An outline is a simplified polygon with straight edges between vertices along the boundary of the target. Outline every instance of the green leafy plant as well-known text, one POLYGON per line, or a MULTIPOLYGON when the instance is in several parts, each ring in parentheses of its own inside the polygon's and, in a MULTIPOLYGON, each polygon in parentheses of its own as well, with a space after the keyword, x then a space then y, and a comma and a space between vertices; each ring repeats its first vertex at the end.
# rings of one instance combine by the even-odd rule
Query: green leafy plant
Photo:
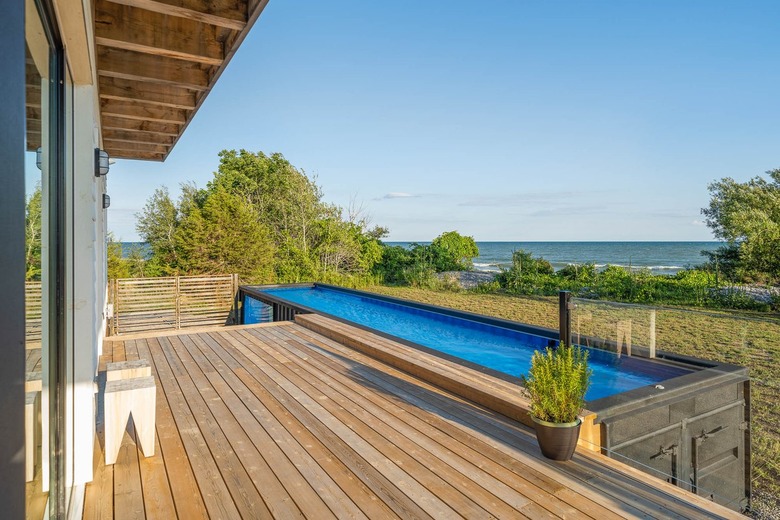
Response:
POLYGON ((539 420, 555 423, 567 423, 574 422, 584 406, 584 398, 590 383, 592 371, 588 366, 588 352, 578 347, 562 345, 555 349, 548 347, 545 352, 535 351, 531 361, 531 366, 528 376, 520 376, 531 398, 531 414, 539 420))

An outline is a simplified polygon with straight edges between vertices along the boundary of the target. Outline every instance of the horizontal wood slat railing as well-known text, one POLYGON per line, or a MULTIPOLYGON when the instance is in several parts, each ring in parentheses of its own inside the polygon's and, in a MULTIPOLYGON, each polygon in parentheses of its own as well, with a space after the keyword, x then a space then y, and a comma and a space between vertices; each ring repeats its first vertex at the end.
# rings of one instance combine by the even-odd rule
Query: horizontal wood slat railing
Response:
POLYGON ((42 285, 40 281, 27 281, 25 284, 25 314, 26 336, 26 342, 29 349, 35 342, 39 348, 41 339, 42 327, 41 315, 42 317, 42 285))
POLYGON ((109 282, 109 302, 112 306, 109 320, 109 335, 116 335, 148 331, 235 324, 237 315, 238 274, 219 276, 200 276, 116 279, 109 282))

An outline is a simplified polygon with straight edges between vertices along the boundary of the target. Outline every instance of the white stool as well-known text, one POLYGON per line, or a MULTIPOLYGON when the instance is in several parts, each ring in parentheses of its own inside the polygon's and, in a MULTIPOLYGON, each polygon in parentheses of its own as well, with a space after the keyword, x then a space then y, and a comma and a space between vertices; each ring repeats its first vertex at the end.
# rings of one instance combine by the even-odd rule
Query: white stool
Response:
POLYGON ((152 376, 127 379, 108 381, 105 388, 104 397, 105 437, 105 464, 115 464, 124 434, 131 414, 133 418, 137 438, 145 457, 154 456, 155 436, 156 385, 152 376))
POLYGON ((132 361, 112 362, 106 364, 106 381, 113 381, 138 377, 146 377, 151 376, 151 369, 148 360, 136 360, 132 361))
POLYGON ((40 421, 41 391, 26 391, 25 412, 25 466, 26 482, 33 481, 35 468, 40 462, 40 454, 41 432, 40 421))

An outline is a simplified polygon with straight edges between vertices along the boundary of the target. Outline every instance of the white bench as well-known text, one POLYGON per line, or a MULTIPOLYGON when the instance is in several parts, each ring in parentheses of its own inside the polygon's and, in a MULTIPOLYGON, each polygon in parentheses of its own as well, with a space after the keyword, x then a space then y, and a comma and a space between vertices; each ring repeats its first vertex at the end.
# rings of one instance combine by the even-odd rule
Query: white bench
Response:
POLYGON ((146 377, 151 376, 151 369, 148 361, 144 360, 135 360, 131 361, 113 362, 106 364, 106 381, 113 381, 138 377, 146 377))
POLYGON ((35 468, 40 462, 41 427, 40 420, 41 398, 41 390, 35 391, 27 391, 25 402, 25 466, 26 482, 33 481, 35 468))
POLYGON ((122 441, 130 416, 132 416, 138 441, 145 457, 154 456, 155 436, 156 385, 153 376, 131 378, 107 381, 104 393, 105 443, 105 464, 114 464, 117 458, 122 441))

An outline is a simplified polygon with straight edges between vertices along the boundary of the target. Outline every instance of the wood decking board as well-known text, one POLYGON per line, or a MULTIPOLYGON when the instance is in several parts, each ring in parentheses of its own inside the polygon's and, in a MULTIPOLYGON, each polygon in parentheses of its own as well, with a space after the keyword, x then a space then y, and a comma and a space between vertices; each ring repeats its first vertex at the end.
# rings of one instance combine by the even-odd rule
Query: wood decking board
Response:
POLYGON ((133 427, 129 427, 117 465, 104 467, 101 444, 95 444, 96 480, 87 486, 84 518, 457 518, 672 518, 737 517, 713 504, 711 510, 641 473, 621 471, 621 464, 605 464, 601 455, 579 452, 569 464, 544 460, 529 428, 296 324, 286 323, 270 326, 209 329, 108 341, 99 365, 103 371, 107 361, 148 359, 158 385, 156 453, 147 459, 133 441, 133 427))
MULTIPOLYGON (((545 504, 552 509, 547 514, 553 513, 562 516, 578 513, 576 509, 555 499, 554 493, 563 487, 557 482, 531 474, 529 479, 528 468, 513 472, 501 464, 501 457, 496 457, 497 461, 491 461, 481 452, 482 447, 472 439, 467 439, 465 443, 449 434, 452 430, 447 423, 423 420, 414 416, 415 406, 403 406, 404 399, 399 399, 395 396, 403 396, 403 386, 414 386, 396 378, 397 388, 383 387, 375 375, 366 370, 361 370, 357 376, 383 392, 360 394, 352 392, 353 397, 361 402, 370 402, 379 406, 385 419, 393 429, 405 432, 407 436, 424 446, 458 471, 464 474, 517 509, 535 509, 533 516, 537 517, 544 512, 535 508, 538 504, 545 504)), ((317 372, 335 377, 333 370, 338 371, 339 362, 333 359, 325 352, 311 352, 311 347, 308 354, 299 350, 297 355, 304 355, 314 370, 311 376, 316 377, 317 372)), ((457 405, 442 406, 442 412, 457 413, 457 405)), ((292 339, 285 344, 292 352, 298 342, 292 339)), ((309 347, 316 346, 309 342, 309 347)))
MULTIPOLYGON (((323 482, 316 487, 326 500, 330 494, 346 497, 354 502, 368 518, 389 518, 393 516, 391 511, 383 501, 377 500, 371 490, 344 465, 334 455, 320 440, 316 434, 295 418, 288 408, 271 396, 259 382, 250 376, 240 377, 245 372, 240 364, 212 340, 205 340, 215 347, 213 351, 225 365, 234 375, 234 388, 238 389, 243 400, 248 405, 277 443, 284 446, 289 457, 301 466, 311 464, 315 466, 307 469, 316 473, 323 472, 323 482), (338 485, 332 488, 330 481, 334 482, 338 485), (351 492, 348 496, 345 489, 351 492)), ((357 517, 357 513, 352 514, 357 517)))
POLYGON ((281 431, 273 422, 271 432, 267 431, 261 419, 250 410, 250 406, 259 411, 257 406, 261 404, 235 376, 209 346, 211 337, 192 337, 192 344, 198 348, 203 359, 212 364, 216 371, 210 373, 210 379, 222 398, 234 413, 239 424, 251 438, 253 443, 268 461, 281 484, 285 486, 305 516, 313 516, 339 518, 366 518, 360 510, 338 487, 299 446, 293 446, 293 452, 288 454, 280 444, 287 444, 292 438, 287 431, 281 431), (285 442, 275 442, 284 438, 285 442))
MULTIPOLYGON (((176 426, 166 394, 162 391, 157 393, 156 424, 156 451, 157 456, 149 459, 158 459, 164 464, 168 478, 172 501, 177 515, 181 518, 194 519, 208 518, 208 514, 191 465, 180 434, 176 426)), ((139 356, 144 359, 150 360, 153 374, 157 382, 161 380, 147 343, 143 340, 138 347, 139 356)))
MULTIPOLYGON (((474 448, 457 440, 436 427, 413 416, 387 395, 377 393, 363 394, 335 381, 331 386, 340 390, 365 409, 378 406, 381 413, 375 418, 385 421, 391 429, 403 434, 417 443, 429 453, 451 467, 450 473, 463 476, 467 475, 487 493, 492 494, 503 503, 495 503, 488 497, 482 497, 491 503, 487 507, 491 513, 500 516, 507 513, 505 506, 509 507, 514 513, 527 507, 533 507, 531 500, 542 503, 549 500, 552 505, 554 514, 572 514, 576 512, 575 508, 561 506, 547 490, 531 486, 516 473, 512 473, 497 463, 488 460, 474 448)), ((322 353, 307 353, 298 348, 301 344, 291 337, 285 344, 286 348, 303 362, 298 365, 305 370, 305 363, 312 367, 311 378, 338 377, 338 365, 322 353)), ((553 491, 561 486, 551 481, 547 481, 553 491)), ((536 516, 542 512, 536 511, 536 516)))
MULTIPOLYGON (((404 474, 399 471, 393 476, 393 463, 382 457, 346 425, 337 421, 314 400, 306 398, 289 382, 282 380, 280 375, 268 367, 256 365, 238 338, 226 334, 222 336, 230 342, 229 352, 243 365, 236 371, 240 375, 257 379, 265 388, 271 396, 289 409, 297 419, 314 432, 357 477, 363 480, 376 495, 386 503, 400 518, 433 518, 423 507, 431 505, 422 500, 414 501, 402 489, 414 485, 406 480, 404 474)), ((428 498, 429 492, 422 492, 422 498, 428 498)))
MULTIPOLYGON (((501 450, 492 455, 493 459, 511 462, 525 478, 546 478, 543 473, 548 462, 541 458, 534 438, 526 434, 518 433, 518 429, 499 416, 482 420, 483 414, 461 412, 454 414, 447 410, 449 396, 443 400, 437 395, 414 389, 415 397, 409 396, 409 413, 416 414, 419 409, 427 409, 433 403, 438 403, 441 416, 448 418, 451 425, 459 428, 463 424, 468 425, 462 438, 471 440, 475 432, 484 432, 490 440, 505 439, 506 443, 492 446, 501 450), (542 463, 535 472, 536 461, 529 459, 518 461, 515 453, 506 451, 507 446, 512 447, 524 446, 524 450, 542 463)), ((624 509, 632 515, 641 515, 648 510, 658 510, 661 517, 675 518, 679 516, 675 500, 646 502, 647 489, 655 490, 640 481, 635 492, 625 493, 635 485, 621 473, 616 481, 605 475, 604 468, 596 465, 598 471, 584 471, 581 464, 576 465, 566 464, 560 467, 565 470, 563 475, 557 475, 559 490, 555 492, 556 496, 575 505, 583 503, 583 496, 589 496, 587 486, 598 486, 604 494, 598 497, 598 501, 613 508, 621 517, 624 509), (567 473, 575 478, 564 478, 567 473), (578 493, 572 493, 571 489, 576 489, 578 493), (609 500, 613 497, 620 497, 616 500, 609 500)), ((327 338, 323 338, 315 333, 303 333, 314 341, 321 342, 342 352, 349 353, 349 349, 327 338)), ((403 394, 404 389, 398 387, 392 376, 378 371, 380 380, 390 381, 387 393, 403 394)), ((587 510, 601 511, 597 516, 607 518, 614 517, 615 512, 610 512, 593 501, 585 505, 587 510)), ((691 510, 690 506, 686 504, 684 517, 697 518, 706 518, 710 515, 704 510, 691 510)), ((491 445, 484 445, 479 448, 480 453, 491 456, 491 445)), ((360 361, 367 366, 377 363, 364 355, 360 361)), ((447 434, 459 438, 459 431, 450 429, 447 434)), ((430 390, 436 390, 430 385, 421 382, 418 387, 426 387, 430 390)), ((387 370, 392 375, 395 370, 387 370)), ((546 506, 551 503, 542 501, 546 506)))
MULTIPOLYGON (((474 484, 463 474, 444 464, 431 453, 412 441, 410 436, 405 435, 380 418, 381 411, 368 412, 366 407, 358 405, 345 396, 349 390, 339 393, 336 380, 319 385, 307 382, 317 379, 315 374, 308 373, 304 375, 300 369, 279 351, 274 351, 268 343, 259 347, 276 360, 270 365, 292 383, 312 397, 320 391, 328 398, 321 401, 324 407, 336 418, 346 424, 385 457, 407 471, 415 475, 415 479, 427 489, 433 490, 436 496, 466 518, 484 517, 489 513, 478 503, 460 489, 466 490, 474 484), (326 406, 332 402, 336 405, 326 406)), ((500 508, 493 498, 493 504, 497 511, 490 512, 504 518, 509 517, 511 507, 500 508)), ((513 513, 528 502, 524 500, 516 504, 513 513)), ((243 336, 251 339, 252 334, 242 333, 243 336)), ((489 493, 483 490, 483 496, 489 493)))

